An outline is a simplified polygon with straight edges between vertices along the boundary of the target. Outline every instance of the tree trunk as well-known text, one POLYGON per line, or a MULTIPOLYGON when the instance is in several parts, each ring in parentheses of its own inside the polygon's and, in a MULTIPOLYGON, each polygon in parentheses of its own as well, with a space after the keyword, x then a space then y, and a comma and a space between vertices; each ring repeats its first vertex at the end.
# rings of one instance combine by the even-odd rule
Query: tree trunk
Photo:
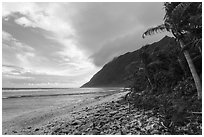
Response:
MULTIPOLYGON (((185 57, 187 61, 192 75, 196 86, 197 91, 198 99, 202 99, 202 87, 201 82, 197 73, 194 65, 188 51, 186 49, 184 52, 185 57)), ((184 46, 184 44, 182 40, 179 40, 179 42, 182 49, 184 46)))

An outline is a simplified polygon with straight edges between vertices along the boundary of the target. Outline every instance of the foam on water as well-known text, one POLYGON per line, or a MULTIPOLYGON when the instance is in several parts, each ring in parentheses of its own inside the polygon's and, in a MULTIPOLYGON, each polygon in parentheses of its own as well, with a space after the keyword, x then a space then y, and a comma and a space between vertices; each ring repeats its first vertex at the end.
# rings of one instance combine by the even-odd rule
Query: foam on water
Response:
POLYGON ((35 88, 31 89, 3 89, 2 92, 2 99, 16 98, 29 97, 36 97, 51 96, 55 96, 72 95, 89 94, 105 92, 110 91, 110 92, 118 90, 118 88, 51 88, 47 89, 39 88, 34 89, 35 88))

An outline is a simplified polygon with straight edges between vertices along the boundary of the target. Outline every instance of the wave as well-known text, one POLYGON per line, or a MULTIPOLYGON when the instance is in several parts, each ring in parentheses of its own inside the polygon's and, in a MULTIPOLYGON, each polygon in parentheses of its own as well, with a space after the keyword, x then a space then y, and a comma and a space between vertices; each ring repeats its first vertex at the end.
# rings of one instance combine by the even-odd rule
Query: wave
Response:
POLYGON ((42 89, 74 89, 72 88, 2 88, 2 90, 29 90, 42 89))
POLYGON ((97 94, 110 92, 108 93, 122 92, 120 91, 115 90, 113 91, 107 91, 103 92, 105 91, 101 92, 90 92, 76 93, 72 93, 58 94, 45 94, 31 95, 17 95, 5 97, 2 97, 2 99, 6 99, 17 98, 32 97, 39 97, 54 96, 58 96, 73 95, 77 95, 92 94, 97 94))

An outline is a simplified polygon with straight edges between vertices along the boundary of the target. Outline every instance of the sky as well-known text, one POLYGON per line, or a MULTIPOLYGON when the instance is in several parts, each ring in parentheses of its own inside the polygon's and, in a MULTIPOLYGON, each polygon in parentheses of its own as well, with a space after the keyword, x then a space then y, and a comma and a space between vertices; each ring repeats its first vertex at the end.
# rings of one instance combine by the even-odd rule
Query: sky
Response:
POLYGON ((156 35, 142 39, 142 33, 149 28, 161 24, 165 13, 163 7, 163 3, 156 2, 152 3, 142 3, 136 2, 132 3, 118 2, 112 2, 105 3, 101 2, 91 3, 93 2, 81 3, 78 2, 74 3, 44 3, 3 3, 2 6, 2 87, 17 88, 28 88, 41 87, 45 88, 56 87, 79 87, 83 84, 89 81, 91 77, 101 69, 104 65, 115 57, 135 50, 145 45, 146 45, 157 41, 169 33, 160 33, 156 35))

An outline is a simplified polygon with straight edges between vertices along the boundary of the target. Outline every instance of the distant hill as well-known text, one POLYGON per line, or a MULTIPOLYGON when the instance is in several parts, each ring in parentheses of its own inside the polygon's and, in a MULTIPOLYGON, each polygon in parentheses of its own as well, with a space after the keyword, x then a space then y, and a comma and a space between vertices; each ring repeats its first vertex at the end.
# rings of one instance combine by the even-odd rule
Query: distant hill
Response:
POLYGON ((85 83, 82 87, 122 87, 126 85, 127 84, 127 80, 125 79, 128 75, 125 68, 126 68, 126 66, 135 61, 138 61, 139 59, 139 53, 140 53, 142 48, 146 48, 146 50, 149 54, 150 53, 156 50, 164 50, 168 52, 168 51, 171 47, 176 45, 175 39, 171 37, 165 36, 164 38, 159 41, 149 45, 147 45, 135 51, 125 53, 125 54, 113 59, 113 60, 106 64, 105 64, 103 68, 93 76, 89 82, 85 83))

